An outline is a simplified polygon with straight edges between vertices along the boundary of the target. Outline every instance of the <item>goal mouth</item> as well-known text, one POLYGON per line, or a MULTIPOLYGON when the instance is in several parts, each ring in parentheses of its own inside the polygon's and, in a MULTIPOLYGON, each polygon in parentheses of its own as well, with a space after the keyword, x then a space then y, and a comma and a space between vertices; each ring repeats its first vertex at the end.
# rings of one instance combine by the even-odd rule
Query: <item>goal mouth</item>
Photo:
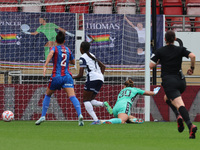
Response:
MULTIPOLYGON (((76 65, 69 65, 67 69, 74 75, 78 75, 80 67, 79 59, 82 55, 80 51, 80 45, 82 41, 86 41, 90 42, 90 52, 96 56, 96 58, 105 64, 106 68, 104 76, 104 83, 100 91, 95 98, 100 101, 107 101, 113 107, 116 102, 118 94, 123 87, 123 83, 130 78, 134 81, 135 86, 144 90, 145 86, 145 29, 146 27, 144 15, 128 14, 124 14, 124 7, 127 13, 134 12, 135 5, 130 4, 124 5, 118 2, 118 6, 110 1, 101 0, 71 1, 66 2, 61 0, 57 1, 45 1, 31 1, 20 3, 0 3, 0 10, 6 10, 1 12, 1 26, 0 37, 1 35, 0 46, 1 51, 0 60, 0 78, 2 82, 0 86, 5 96, 0 104, 0 108, 6 108, 15 112, 15 120, 37 120, 41 115, 43 101, 46 89, 50 79, 53 67, 54 68, 52 60, 48 63, 46 77, 43 76, 43 68, 51 48, 55 46, 56 36, 59 31, 64 31, 66 37, 64 45, 69 48, 76 61, 76 65), (142 24, 143 29, 139 30, 138 24, 142 24), (134 8, 129 11, 133 6, 134 8)), ((47 114, 47 120, 77 120, 77 116, 73 104, 69 101, 65 92, 62 90, 54 93, 52 97, 47 114)), ((87 76, 85 73, 83 78, 74 80, 74 87, 77 98, 80 102, 83 114, 85 120, 92 120, 86 111, 83 102, 83 96, 84 86, 87 76)), ((144 118, 145 112, 145 102, 143 96, 138 96, 133 103, 131 110, 131 114, 139 118, 144 118)), ((114 117, 108 113, 105 108, 94 107, 95 112, 100 120, 105 120, 114 117)), ((160 15, 158 22, 159 31, 163 31, 163 17, 160 15)), ((161 33, 159 33, 159 39, 158 43, 163 43, 163 38, 161 33)))

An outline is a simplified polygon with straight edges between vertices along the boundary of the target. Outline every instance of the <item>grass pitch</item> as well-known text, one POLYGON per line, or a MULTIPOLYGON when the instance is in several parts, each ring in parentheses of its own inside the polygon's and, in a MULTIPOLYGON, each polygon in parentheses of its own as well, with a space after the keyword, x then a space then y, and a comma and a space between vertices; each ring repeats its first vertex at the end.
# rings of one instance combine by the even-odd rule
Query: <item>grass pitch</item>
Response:
MULTIPOLYGON (((6 122, 0 121, 0 149, 3 150, 200 150, 200 135, 198 130, 195 139, 189 139, 189 132, 186 127, 183 133, 179 133, 177 130, 177 126, 176 122, 146 122, 142 124, 121 124, 111 125, 107 124, 99 125, 90 125, 91 122, 85 122, 85 125, 81 127, 78 126, 78 122, 71 122, 47 121, 38 126, 34 125, 34 121, 18 121, 6 122)), ((198 122, 193 123, 200 129, 200 123, 198 122)))

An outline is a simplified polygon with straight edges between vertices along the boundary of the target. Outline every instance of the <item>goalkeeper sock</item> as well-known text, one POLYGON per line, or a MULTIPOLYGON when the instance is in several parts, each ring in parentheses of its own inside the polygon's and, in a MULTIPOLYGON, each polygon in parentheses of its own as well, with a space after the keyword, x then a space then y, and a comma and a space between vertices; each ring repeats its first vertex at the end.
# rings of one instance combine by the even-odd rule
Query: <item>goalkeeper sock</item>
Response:
POLYGON ((42 117, 45 116, 49 107, 50 100, 51 96, 45 95, 45 97, 43 101, 42 115, 42 117))
POLYGON ((114 118, 106 121, 113 123, 111 124, 121 124, 122 122, 122 120, 118 118, 114 118))
POLYGON ((176 116, 176 119, 178 117, 179 113, 176 107, 172 104, 170 100, 168 100, 170 99, 166 100, 166 102, 168 105, 172 110, 176 116))
POLYGON ((46 60, 49 53, 49 47, 44 47, 45 53, 45 60, 46 60))
POLYGON ((81 113, 81 109, 80 104, 77 98, 75 97, 77 96, 73 96, 69 97, 69 98, 73 104, 75 108, 78 115, 78 117, 81 113))
POLYGON ((100 106, 104 106, 104 103, 96 100, 95 99, 91 101, 91 104, 94 106, 98 106, 96 107, 100 106))
POLYGON ((187 125, 189 129, 189 131, 192 125, 191 120, 190 122, 189 114, 187 110, 184 106, 180 106, 182 107, 179 107, 179 111, 183 119, 187 125))
POLYGON ((90 101, 86 101, 84 102, 85 108, 86 110, 93 119, 94 121, 98 121, 98 119, 93 109, 93 107, 90 101))

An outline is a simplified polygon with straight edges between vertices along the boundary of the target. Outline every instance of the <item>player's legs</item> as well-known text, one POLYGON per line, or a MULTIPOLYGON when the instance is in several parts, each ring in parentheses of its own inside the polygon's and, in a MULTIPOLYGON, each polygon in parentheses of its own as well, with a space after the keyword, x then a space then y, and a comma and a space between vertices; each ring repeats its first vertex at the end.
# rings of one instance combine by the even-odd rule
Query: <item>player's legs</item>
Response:
POLYGON ((44 49, 45 53, 44 51, 45 59, 45 61, 48 55, 50 50, 50 46, 51 47, 56 45, 55 41, 49 41, 45 44, 44 49))
POLYGON ((45 97, 43 101, 42 115, 41 117, 45 116, 49 106, 51 96, 55 91, 56 90, 51 90, 48 88, 47 88, 45 97))
POLYGON ((95 98, 98 93, 100 90, 103 84, 103 81, 99 80, 95 80, 95 81, 86 82, 85 87, 84 86, 85 91, 89 91, 88 94, 85 95, 83 99, 85 101, 90 101, 92 105, 97 107, 101 106, 106 107, 106 108, 110 115, 111 113, 112 115, 112 109, 108 103, 109 102, 104 101, 106 102, 97 101, 95 98))
POLYGON ((45 47, 51 47, 56 46, 56 42, 54 41, 48 41, 45 45, 45 47))
POLYGON ((36 125, 39 125, 46 120, 45 116, 46 116, 47 111, 49 107, 50 100, 51 96, 55 91, 56 90, 51 90, 48 88, 47 88, 45 97, 43 101, 42 112, 42 114, 40 118, 38 118, 40 119, 35 122, 36 125))
POLYGON ((172 101, 168 99, 166 95, 164 95, 164 100, 169 107, 171 108, 175 115, 177 119, 177 116, 178 118, 180 114, 179 113, 177 109, 171 102, 172 101))
POLYGON ((129 117, 127 121, 125 122, 128 123, 133 123, 140 124, 144 123, 144 120, 140 118, 136 118, 135 116, 130 115, 127 117, 129 117))
POLYGON ((186 108, 185 107, 184 103, 181 96, 180 96, 176 98, 172 101, 172 103, 175 107, 176 106, 184 120, 187 125, 190 132, 190 137, 188 138, 195 138, 195 134, 197 130, 197 127, 195 125, 194 126, 190 120, 189 114, 186 108))
POLYGON ((44 47, 44 52, 45 60, 46 60, 49 53, 50 47, 44 47))
POLYGON ((93 125, 94 124, 100 124, 100 121, 99 121, 97 116, 95 112, 94 113, 93 105, 98 106, 103 106, 103 102, 102 102, 95 100, 95 98, 101 87, 103 83, 103 82, 98 80, 96 81, 90 81, 85 83, 83 94, 83 99, 84 105, 86 110, 93 119, 95 121, 91 124, 93 125))
POLYGON ((84 90, 83 93, 83 99, 84 105, 86 110, 96 123, 97 121, 98 123, 98 116, 97 118, 96 114, 93 109, 93 104, 92 106, 91 100, 93 96, 93 91, 88 91, 84 90))
POLYGON ((129 118, 131 105, 127 102, 121 101, 116 104, 115 105, 113 108, 113 114, 115 118, 105 121, 104 123, 109 124, 121 124, 125 123, 129 118))
POLYGON ((81 108, 79 100, 76 98, 74 90, 74 85, 72 77, 70 74, 65 75, 67 76, 62 76, 61 78, 62 82, 61 83, 61 87, 64 89, 72 103, 73 103, 73 105, 76 110, 78 116, 79 124, 78 122, 79 126, 83 126, 84 125, 83 118, 81 111, 81 108))
POLYGON ((79 100, 77 99, 75 95, 74 88, 64 88, 64 89, 72 103, 73 103, 74 106, 78 115, 78 117, 81 113, 81 109, 79 100))
POLYGON ((54 90, 60 89, 60 81, 61 79, 57 77, 53 78, 50 78, 50 80, 47 88, 45 97, 43 101, 42 116, 40 117, 45 117, 47 111, 49 106, 51 95, 56 91, 54 90))
POLYGON ((164 89, 165 93, 164 98, 164 100, 167 104, 172 110, 174 113, 176 117, 176 119, 179 115, 179 113, 176 107, 172 104, 170 99, 173 99, 179 96, 180 96, 180 91, 178 89, 179 85, 181 81, 180 80, 179 82, 180 78, 179 76, 172 76, 168 75, 170 76, 166 76, 162 78, 162 85, 164 89))
POLYGON ((185 105, 180 95, 179 97, 175 98, 172 102, 173 105, 177 107, 175 108, 180 108, 181 106, 185 107, 185 105))
POLYGON ((95 98, 97 94, 98 93, 94 93, 94 91, 92 96, 91 100, 92 98, 91 103, 92 105, 97 107, 101 106, 102 107, 106 107, 106 111, 107 110, 109 114, 110 114, 114 113, 112 111, 112 109, 108 102, 106 100, 105 102, 97 101, 95 98))
POLYGON ((180 104, 175 104, 171 101, 181 96, 181 93, 184 92, 186 86, 186 82, 178 76, 167 76, 165 77, 164 78, 162 84, 164 88, 166 96, 165 94, 164 99, 167 104, 168 104, 173 111, 176 116, 177 120, 178 130, 179 132, 183 132, 184 128, 184 126, 183 119, 178 110, 178 105, 183 105, 184 107, 184 104, 182 100, 181 99, 180 104))
POLYGON ((77 99, 75 95, 74 88, 64 88, 64 89, 72 103, 73 103, 74 109, 75 107, 78 116, 79 122, 79 126, 83 126, 84 125, 83 118, 81 111, 81 108, 79 100, 77 99))
POLYGON ((113 118, 104 122, 106 124, 123 124, 127 121, 129 117, 128 114, 124 113, 119 113, 118 116, 118 118, 113 118))
POLYGON ((69 98, 73 104, 75 108, 78 115, 78 117, 81 113, 81 109, 79 100, 76 98, 74 89, 74 85, 72 77, 70 74, 66 74, 68 75, 61 77, 62 79, 62 87, 65 91, 67 94, 69 98))
POLYGON ((121 123, 123 124, 127 121, 129 117, 128 114, 123 113, 119 113, 121 114, 118 114, 118 118, 121 119, 122 122, 121 123))

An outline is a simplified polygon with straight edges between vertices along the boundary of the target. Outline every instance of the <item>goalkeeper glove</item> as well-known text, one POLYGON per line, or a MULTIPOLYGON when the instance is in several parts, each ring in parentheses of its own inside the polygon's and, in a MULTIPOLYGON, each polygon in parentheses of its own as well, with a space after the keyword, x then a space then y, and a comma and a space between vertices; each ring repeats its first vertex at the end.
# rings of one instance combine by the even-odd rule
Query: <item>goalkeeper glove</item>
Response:
POLYGON ((70 36, 72 37, 76 36, 75 35, 67 31, 65 33, 70 36))
POLYGON ((160 87, 156 87, 156 89, 155 87, 153 91, 154 93, 155 96, 159 91, 160 89, 160 87))
POLYGON ((26 34, 31 34, 31 32, 23 32, 26 34))

